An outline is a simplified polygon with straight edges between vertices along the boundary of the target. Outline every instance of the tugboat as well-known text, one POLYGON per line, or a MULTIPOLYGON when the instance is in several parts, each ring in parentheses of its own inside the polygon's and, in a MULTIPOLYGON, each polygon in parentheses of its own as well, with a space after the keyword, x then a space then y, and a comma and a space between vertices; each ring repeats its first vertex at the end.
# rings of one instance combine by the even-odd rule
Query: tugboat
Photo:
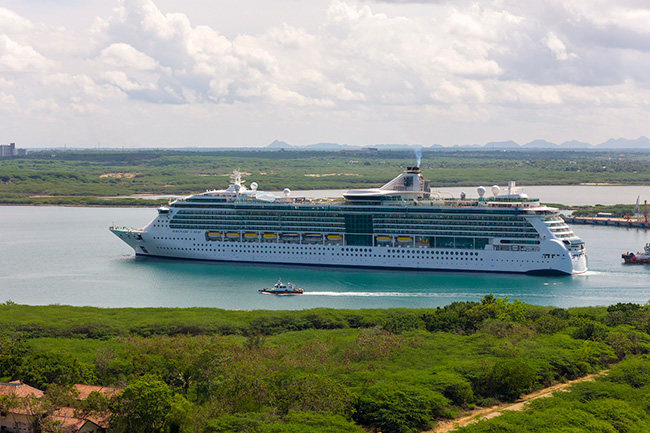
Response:
POLYGON ((623 259, 626 264, 650 264, 650 243, 647 243, 644 248, 643 252, 632 253, 630 252, 622 254, 623 259))
POLYGON ((260 289, 259 292, 263 294, 288 295, 304 294, 304 290, 301 288, 297 288, 290 282, 283 284, 280 278, 277 283, 271 288, 260 289))

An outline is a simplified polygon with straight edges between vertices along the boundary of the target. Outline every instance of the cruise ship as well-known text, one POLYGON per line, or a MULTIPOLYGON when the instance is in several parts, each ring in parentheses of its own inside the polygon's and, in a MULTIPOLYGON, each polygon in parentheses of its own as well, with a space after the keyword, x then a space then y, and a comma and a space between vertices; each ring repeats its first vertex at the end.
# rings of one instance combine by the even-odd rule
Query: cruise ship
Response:
POLYGON ((408 167, 406 171, 379 188, 350 190, 337 200, 313 200, 293 196, 288 188, 280 194, 259 191, 254 181, 247 189, 242 173, 234 171, 228 189, 212 190, 178 199, 158 209, 158 214, 145 228, 110 227, 113 233, 134 249, 136 255, 157 257, 238 262, 412 270, 434 270, 544 274, 578 274, 587 271, 587 257, 584 243, 561 218, 557 209, 540 204, 539 200, 517 192, 513 181, 503 190, 497 186, 477 188, 476 197, 470 198, 464 192, 458 197, 431 189, 430 181, 424 179, 419 167, 408 167))

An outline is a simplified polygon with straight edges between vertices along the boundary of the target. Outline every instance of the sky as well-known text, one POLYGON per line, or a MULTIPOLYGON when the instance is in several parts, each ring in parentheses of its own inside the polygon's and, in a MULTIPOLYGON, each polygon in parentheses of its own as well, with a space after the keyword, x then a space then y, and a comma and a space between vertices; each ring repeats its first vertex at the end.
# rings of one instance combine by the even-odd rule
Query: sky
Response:
POLYGON ((380 144, 467 145, 510 140, 523 144, 538 139, 558 143, 573 140, 597 144, 612 138, 636 138, 650 135, 650 8, 648 0, 495 0, 489 1, 443 0, 387 0, 381 1, 321 0, 0 0, 0 143, 15 142, 18 148, 57 147, 264 147, 276 139, 297 146, 323 142, 363 146, 380 144))

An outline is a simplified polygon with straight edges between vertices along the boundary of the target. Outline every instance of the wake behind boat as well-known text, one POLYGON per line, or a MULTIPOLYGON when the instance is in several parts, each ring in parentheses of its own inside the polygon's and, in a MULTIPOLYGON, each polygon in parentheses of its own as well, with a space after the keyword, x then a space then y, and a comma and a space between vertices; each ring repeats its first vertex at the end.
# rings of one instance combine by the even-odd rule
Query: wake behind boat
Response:
POLYGON ((263 294, 288 295, 303 294, 304 290, 301 288, 297 288, 290 282, 285 284, 279 279, 277 283, 271 288, 260 289, 259 292, 263 294))

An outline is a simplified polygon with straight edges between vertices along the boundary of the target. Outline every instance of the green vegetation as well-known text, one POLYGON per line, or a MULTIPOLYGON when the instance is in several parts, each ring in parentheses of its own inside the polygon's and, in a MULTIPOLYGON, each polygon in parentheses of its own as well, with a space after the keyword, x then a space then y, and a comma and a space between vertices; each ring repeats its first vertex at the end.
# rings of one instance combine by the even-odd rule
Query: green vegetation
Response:
MULTIPOLYGON (((3 380, 20 380, 53 392, 77 382, 121 387, 124 391, 110 402, 113 432, 359 432, 376 429, 386 433, 418 432, 431 428, 439 420, 453 418, 466 409, 517 399, 521 394, 598 371, 626 359, 603 381, 579 386, 574 392, 533 405, 538 426, 559 412, 556 423, 564 423, 567 432, 579 418, 600 431, 622 431, 617 426, 630 422, 634 431, 648 430, 650 404, 644 395, 650 382, 650 361, 643 357, 650 352, 650 307, 630 304, 588 308, 564 309, 534 306, 487 295, 479 302, 458 302, 436 309, 261 311, 228 311, 212 309, 105 309, 88 307, 0 305, 0 374, 3 380)), ((503 430, 496 424, 490 431, 541 431, 515 428, 503 430)), ((527 413, 507 415, 506 422, 531 415, 527 413)))
POLYGON ((635 213, 635 205, 625 205, 620 204, 616 205, 611 205, 579 206, 574 209, 572 215, 577 216, 595 216, 599 213, 610 213, 613 217, 622 218, 627 216, 634 217, 635 213))
MULTIPOLYGON (((381 185, 409 166, 417 163, 411 151, 381 151, 375 154, 355 153, 283 151, 268 152, 250 151, 187 152, 181 151, 44 151, 31 153, 25 158, 0 160, 0 204, 44 204, 141 206, 147 202, 133 199, 106 200, 98 197, 111 197, 137 194, 182 195, 226 186, 232 170, 238 168, 249 173, 248 180, 257 182, 264 190, 279 190, 288 187, 294 190, 317 189, 340 189, 381 185)), ((503 185, 513 179, 522 185, 556 185, 590 183, 643 184, 650 183, 650 155, 643 153, 618 154, 601 152, 513 151, 467 151, 438 150, 424 152, 422 163, 423 174, 437 187, 454 186, 503 185)))
POLYGON ((532 401, 524 412, 508 412, 497 418, 459 429, 459 433, 515 432, 528 433, 558 431, 569 431, 578 433, 605 432, 641 432, 650 431, 650 408, 648 396, 650 392, 650 359, 645 357, 628 359, 613 367, 609 374, 592 382, 585 382, 573 385, 570 392, 555 393, 554 398, 546 398, 532 401))

